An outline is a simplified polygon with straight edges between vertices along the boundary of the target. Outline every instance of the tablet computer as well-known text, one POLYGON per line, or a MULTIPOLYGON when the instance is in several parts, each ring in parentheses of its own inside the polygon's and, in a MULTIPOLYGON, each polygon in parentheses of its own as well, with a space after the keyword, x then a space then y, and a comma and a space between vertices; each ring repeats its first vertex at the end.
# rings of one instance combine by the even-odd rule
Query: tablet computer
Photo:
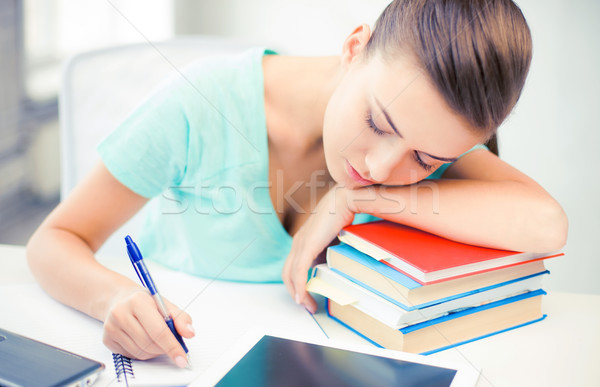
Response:
POLYGON ((213 366, 210 382, 218 387, 247 386, 339 386, 434 386, 445 387, 474 386, 479 378, 479 370, 461 365, 451 364, 424 356, 372 347, 360 346, 344 347, 326 342, 307 342, 266 335, 244 338, 213 366))
POLYGON ((0 328, 0 386, 87 386, 92 384, 105 367, 103 363, 89 359, 47 344, 34 340, 0 328))

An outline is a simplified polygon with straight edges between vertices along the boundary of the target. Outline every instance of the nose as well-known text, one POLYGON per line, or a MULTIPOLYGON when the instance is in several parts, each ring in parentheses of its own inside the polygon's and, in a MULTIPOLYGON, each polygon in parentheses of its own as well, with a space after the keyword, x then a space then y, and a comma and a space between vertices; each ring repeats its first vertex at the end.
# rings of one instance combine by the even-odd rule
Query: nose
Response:
POLYGON ((370 174, 370 180, 382 184, 391 177, 394 171, 398 166, 406 155, 408 151, 403 147, 393 147, 395 148, 380 149, 372 149, 365 158, 365 162, 370 174))

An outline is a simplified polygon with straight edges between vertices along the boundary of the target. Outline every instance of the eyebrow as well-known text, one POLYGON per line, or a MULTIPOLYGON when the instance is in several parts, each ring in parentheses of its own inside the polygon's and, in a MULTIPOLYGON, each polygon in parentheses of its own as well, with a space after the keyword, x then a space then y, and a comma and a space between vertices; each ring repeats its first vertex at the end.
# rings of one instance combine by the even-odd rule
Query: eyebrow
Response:
MULTIPOLYGON (((380 108, 388 123, 394 131, 399 137, 403 139, 404 138, 402 134, 398 131, 384 107, 379 100, 375 97, 374 98, 374 99, 379 108, 380 108)), ((422 151, 416 151, 418 152, 426 155, 431 158, 448 163, 454 162, 459 159, 458 158, 454 158, 438 157, 422 151)))

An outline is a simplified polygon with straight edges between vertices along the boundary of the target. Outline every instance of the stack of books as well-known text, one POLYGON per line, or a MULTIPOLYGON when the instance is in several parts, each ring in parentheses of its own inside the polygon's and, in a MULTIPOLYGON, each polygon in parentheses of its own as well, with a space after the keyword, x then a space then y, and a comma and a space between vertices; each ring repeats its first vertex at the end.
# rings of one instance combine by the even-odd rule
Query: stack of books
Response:
POLYGON ((545 319, 541 309, 542 296, 546 293, 541 289, 542 279, 549 273, 544 266, 544 259, 564 255, 560 252, 541 254, 525 253, 493 249, 459 243, 419 230, 387 221, 379 221, 348 226, 339 235, 341 244, 330 247, 327 252, 327 263, 314 267, 307 286, 309 291, 325 296, 328 315, 379 346, 412 353, 428 354, 545 319))

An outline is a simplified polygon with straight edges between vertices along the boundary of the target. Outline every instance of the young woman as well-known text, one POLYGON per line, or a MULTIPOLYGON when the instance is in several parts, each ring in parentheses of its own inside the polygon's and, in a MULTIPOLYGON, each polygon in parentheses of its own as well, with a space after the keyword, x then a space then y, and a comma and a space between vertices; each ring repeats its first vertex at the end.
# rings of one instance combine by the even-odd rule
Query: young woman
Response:
MULTIPOLYGON (((147 209, 148 220, 139 244, 146 256, 173 268, 201 276, 243 281, 284 281, 293 299, 314 312, 317 306, 305 289, 308 268, 344 226, 374 216, 413 226, 462 242, 513 250, 549 251, 561 248, 566 241, 567 221, 563 210, 542 187, 498 158, 484 146, 514 106, 523 87, 531 59, 531 37, 522 13, 511 1, 458 1, 396 0, 387 7, 372 32, 366 24, 356 28, 344 42, 340 57, 285 57, 257 48, 235 57, 205 60, 191 67, 180 78, 146 102, 98 147, 102 162, 42 224, 28 243, 28 258, 33 273, 50 295, 104 322, 105 343, 112 351, 143 359, 166 353, 180 366, 186 365, 183 351, 172 335, 164 334, 164 322, 147 292, 138 284, 98 264, 93 256, 110 234, 151 200, 147 209)), ((190 317, 170 303, 178 331, 186 338, 194 335, 190 317)))

